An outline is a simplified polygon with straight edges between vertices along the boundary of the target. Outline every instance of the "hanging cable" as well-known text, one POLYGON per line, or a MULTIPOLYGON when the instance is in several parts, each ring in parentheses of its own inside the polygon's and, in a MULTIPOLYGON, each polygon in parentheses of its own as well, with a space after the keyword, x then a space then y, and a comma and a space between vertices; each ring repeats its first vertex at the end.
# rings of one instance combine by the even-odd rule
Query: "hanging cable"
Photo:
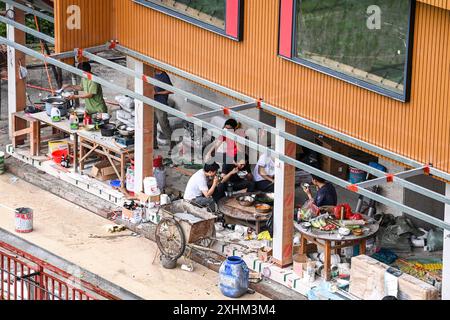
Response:
MULTIPOLYGON (((47 61, 44 60, 44 63, 48 81, 50 88, 51 91, 53 95, 55 94, 55 90, 53 89, 52 82, 49 70, 47 61)), ((45 51, 43 40, 40 40, 41 52, 45 57, 45 54, 46 56, 45 51)), ((34 18, 36 26, 37 31, 40 32, 39 24, 37 16, 34 16, 34 18)))

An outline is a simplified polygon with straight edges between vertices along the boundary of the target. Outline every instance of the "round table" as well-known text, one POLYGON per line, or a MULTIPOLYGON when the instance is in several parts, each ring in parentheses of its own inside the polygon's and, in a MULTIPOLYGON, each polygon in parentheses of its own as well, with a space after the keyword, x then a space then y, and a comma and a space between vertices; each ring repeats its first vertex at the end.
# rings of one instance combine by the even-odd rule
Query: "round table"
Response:
POLYGON ((248 207, 241 206, 236 199, 238 196, 242 196, 254 194, 255 193, 245 193, 237 195, 230 198, 223 198, 218 202, 219 210, 223 213, 226 223, 236 225, 234 224, 243 225, 255 229, 256 233, 259 234, 262 226, 266 224, 270 217, 272 213, 262 214, 257 212, 254 206, 248 207))
MULTIPOLYGON (((306 229, 300 225, 302 224, 294 223, 296 230, 301 233, 301 254, 307 254, 307 246, 308 242, 314 243, 319 247, 323 248, 324 252, 324 271, 326 280, 331 280, 331 253, 333 250, 339 255, 342 248, 351 247, 359 244, 360 250, 360 254, 366 254, 366 244, 367 240, 375 237, 379 229, 379 223, 368 224, 361 227, 364 231, 364 235, 360 236, 348 235, 350 236, 341 236, 337 231, 331 232, 322 231, 317 229, 310 228, 306 229)), ((366 221, 369 218, 365 217, 366 221)))

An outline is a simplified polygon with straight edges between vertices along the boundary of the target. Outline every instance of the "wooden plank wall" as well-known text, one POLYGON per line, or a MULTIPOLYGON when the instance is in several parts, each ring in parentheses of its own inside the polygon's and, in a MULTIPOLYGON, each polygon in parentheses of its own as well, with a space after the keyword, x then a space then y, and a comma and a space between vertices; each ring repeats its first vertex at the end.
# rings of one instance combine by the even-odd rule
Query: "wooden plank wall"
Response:
POLYGON ((450 11, 417 2, 411 99, 410 103, 401 103, 277 57, 279 0, 245 0, 244 40, 238 43, 127 0, 114 0, 118 14, 116 18, 115 33, 123 45, 192 73, 256 98, 263 97, 265 101, 278 107, 392 151, 425 163, 432 163, 438 168, 450 173, 450 113, 449 109, 450 93, 450 11))
POLYGON ((55 9, 57 20, 56 34, 58 51, 101 44, 116 37, 122 45, 255 98, 262 98, 267 102, 280 108, 424 163, 430 163, 440 169, 450 173, 450 11, 444 10, 450 1, 438 0, 420 0, 417 4, 413 54, 412 85, 411 102, 405 103, 399 102, 277 57, 278 41, 278 22, 279 0, 245 0, 244 25, 244 38, 242 42, 236 42, 208 31, 135 3, 131 0, 57 0, 55 9), (76 31, 64 30, 63 25, 67 18, 66 9, 69 4, 79 4, 83 13, 82 30, 76 31))
POLYGON ((114 38, 113 21, 115 16, 114 11, 114 2, 111 0, 56 0, 54 8, 55 16, 55 34, 56 44, 55 48, 56 52, 61 52, 73 50, 75 48, 84 48, 92 46, 104 44, 108 41, 114 38), (71 5, 79 6, 81 14, 81 28, 72 30, 67 27, 67 22, 71 14, 67 11, 71 5))

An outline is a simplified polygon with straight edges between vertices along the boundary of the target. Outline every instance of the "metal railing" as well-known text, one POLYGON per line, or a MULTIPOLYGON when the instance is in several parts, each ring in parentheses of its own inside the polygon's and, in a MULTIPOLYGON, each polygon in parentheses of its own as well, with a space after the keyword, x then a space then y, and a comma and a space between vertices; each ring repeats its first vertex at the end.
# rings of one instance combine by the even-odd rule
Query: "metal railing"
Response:
POLYGON ((21 250, 0 241, 0 300, 108 300, 118 300, 119 298, 99 288, 37 258, 21 250))

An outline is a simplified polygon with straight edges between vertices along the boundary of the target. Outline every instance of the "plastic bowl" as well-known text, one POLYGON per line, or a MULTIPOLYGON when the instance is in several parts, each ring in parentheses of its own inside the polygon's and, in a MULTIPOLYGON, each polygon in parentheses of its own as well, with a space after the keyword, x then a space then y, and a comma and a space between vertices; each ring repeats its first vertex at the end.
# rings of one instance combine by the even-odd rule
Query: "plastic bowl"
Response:
POLYGON ((121 187, 121 181, 119 180, 112 180, 110 183, 111 187, 116 188, 117 188, 117 189, 121 187))

